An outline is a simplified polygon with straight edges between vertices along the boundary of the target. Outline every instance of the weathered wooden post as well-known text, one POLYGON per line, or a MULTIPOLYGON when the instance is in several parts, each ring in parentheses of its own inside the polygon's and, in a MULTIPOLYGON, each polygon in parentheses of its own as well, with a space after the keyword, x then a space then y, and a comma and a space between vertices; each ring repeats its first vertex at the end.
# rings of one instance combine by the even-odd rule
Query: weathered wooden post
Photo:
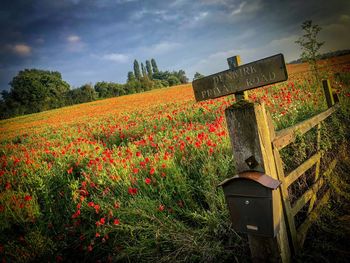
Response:
MULTIPOLYGON (((193 82, 194 93, 197 101, 205 100, 238 93, 237 102, 225 110, 226 118, 236 166, 236 176, 224 181, 222 186, 230 182, 229 189, 225 194, 229 207, 232 220, 235 226, 240 226, 237 230, 248 234, 249 243, 253 262, 290 262, 290 252, 281 201, 280 189, 278 188, 276 167, 271 144, 274 134, 274 130, 265 109, 263 104, 247 102, 242 93, 247 90, 286 80, 287 76, 283 55, 279 54, 274 56, 243 65, 237 65, 240 63, 229 63, 240 60, 235 57, 228 59, 230 70, 223 71, 197 80, 193 82), (241 196, 236 196, 233 181, 237 179, 245 180, 248 194, 250 188, 259 191, 258 184, 263 185, 260 193, 267 197, 240 198, 245 196, 244 189, 240 190, 241 196), (261 222, 256 221, 257 215, 261 217, 261 222), (251 214, 244 214, 244 210, 251 214)), ((248 195, 255 194, 252 190, 248 195)), ((245 187, 242 182, 240 187, 245 187)))
POLYGON ((324 80, 322 80, 322 84, 324 91, 324 93, 326 100, 328 108, 332 107, 335 103, 339 102, 339 100, 338 96, 333 90, 328 79, 324 80))

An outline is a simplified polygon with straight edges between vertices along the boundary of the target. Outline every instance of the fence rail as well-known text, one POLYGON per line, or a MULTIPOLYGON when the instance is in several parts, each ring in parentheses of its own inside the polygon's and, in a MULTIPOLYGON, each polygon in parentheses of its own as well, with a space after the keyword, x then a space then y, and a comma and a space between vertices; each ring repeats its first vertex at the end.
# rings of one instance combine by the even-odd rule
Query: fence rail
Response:
POLYGON ((301 122, 293 126, 276 132, 276 137, 272 142, 274 147, 280 150, 294 141, 298 135, 300 135, 304 134, 324 120, 332 114, 337 110, 339 106, 335 105, 323 112, 307 120, 301 122))

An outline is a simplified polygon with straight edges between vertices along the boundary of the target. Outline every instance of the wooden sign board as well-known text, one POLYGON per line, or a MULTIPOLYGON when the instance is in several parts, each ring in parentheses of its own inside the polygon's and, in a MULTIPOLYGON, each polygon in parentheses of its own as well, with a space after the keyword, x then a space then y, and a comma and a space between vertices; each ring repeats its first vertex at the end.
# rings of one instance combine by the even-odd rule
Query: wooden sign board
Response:
POLYGON ((288 76, 283 55, 284 54, 279 54, 269 57, 243 65, 205 77, 195 80, 192 84, 196 101, 201 101, 209 99, 212 99, 236 93, 279 82, 287 80, 288 76))

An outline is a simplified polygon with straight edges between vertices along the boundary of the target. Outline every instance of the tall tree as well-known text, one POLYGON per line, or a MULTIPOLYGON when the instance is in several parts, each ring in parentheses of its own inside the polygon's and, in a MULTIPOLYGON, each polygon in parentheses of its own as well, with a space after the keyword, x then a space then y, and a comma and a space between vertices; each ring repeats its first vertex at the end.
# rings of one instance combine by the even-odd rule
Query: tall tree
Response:
POLYGON ((136 79, 140 79, 141 77, 140 69, 138 61, 135 59, 134 62, 134 74, 136 79))
POLYGON ((129 71, 127 77, 127 82, 135 81, 136 80, 135 77, 134 73, 131 71, 129 71))
POLYGON ((149 78, 152 78, 152 69, 151 64, 149 60, 146 60, 146 67, 147 73, 149 78))
POLYGON ((159 72, 156 62, 154 58, 152 58, 151 61, 153 72, 154 73, 158 73, 159 72))
POLYGON ((146 69, 143 63, 141 63, 141 68, 143 77, 147 77, 146 69))
POLYGON ((309 63, 316 77, 317 81, 319 80, 319 76, 318 72, 317 61, 318 60, 320 55, 319 51, 320 49, 324 44, 324 42, 322 42, 318 41, 318 34, 321 30, 321 27, 316 24, 312 24, 312 20, 306 20, 301 26, 304 33, 304 34, 295 41, 301 48, 302 52, 301 56, 302 60, 309 63))

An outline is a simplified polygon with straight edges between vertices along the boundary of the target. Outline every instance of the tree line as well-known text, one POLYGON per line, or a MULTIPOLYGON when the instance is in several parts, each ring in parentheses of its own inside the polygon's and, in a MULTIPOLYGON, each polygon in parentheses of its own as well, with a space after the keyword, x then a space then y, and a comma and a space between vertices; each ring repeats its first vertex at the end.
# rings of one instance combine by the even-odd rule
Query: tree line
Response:
POLYGON ((67 82, 62 79, 61 73, 56 71, 52 71, 33 69, 25 69, 20 71, 12 80, 9 84, 11 86, 10 90, 1 92, 2 98, 0 101, 0 118, 3 119, 21 115, 39 112, 43 111, 86 102, 90 102, 95 100, 120 96, 147 91, 157 88, 161 88, 180 84, 189 83, 184 70, 174 71, 160 71, 155 60, 156 59, 146 60, 145 64, 141 62, 141 69, 139 63, 135 58, 133 66, 133 71, 128 72, 126 84, 122 84, 104 81, 95 83, 95 85, 89 84, 85 84, 80 87, 73 89, 67 82))

